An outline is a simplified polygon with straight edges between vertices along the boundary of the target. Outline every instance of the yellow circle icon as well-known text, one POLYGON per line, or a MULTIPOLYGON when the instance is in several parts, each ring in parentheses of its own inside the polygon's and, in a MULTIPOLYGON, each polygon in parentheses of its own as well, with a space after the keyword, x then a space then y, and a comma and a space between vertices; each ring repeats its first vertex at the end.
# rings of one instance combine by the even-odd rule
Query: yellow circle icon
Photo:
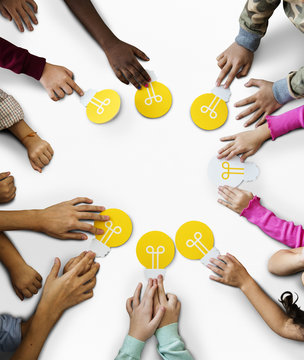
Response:
POLYGON ((86 113, 89 120, 93 122, 98 124, 105 123, 111 120, 116 116, 119 111, 120 107, 120 98, 119 94, 115 91, 110 89, 106 89, 98 92, 92 97, 87 105, 86 109, 86 113))
POLYGON ((102 221, 94 221, 94 227, 104 230, 104 234, 95 236, 97 240, 101 241, 101 242, 109 247, 116 247, 121 245, 125 243, 130 237, 132 233, 132 224, 131 220, 127 214, 121 210, 117 209, 107 209, 100 214, 103 215, 107 215, 111 218, 109 220, 104 222, 102 221))
POLYGON ((164 233, 159 231, 152 231, 143 235, 140 239, 137 244, 136 251, 137 257, 140 262, 145 268, 150 269, 162 269, 166 267, 170 264, 174 257, 175 253, 175 248, 174 243, 170 237, 164 233))
POLYGON ((197 221, 191 221, 182 225, 178 230, 176 234, 175 240, 176 246, 179 252, 184 256, 189 259, 201 259, 213 248, 214 240, 213 234, 210 228, 205 224, 201 222, 197 221))
POLYGON ((135 93, 135 105, 138 111, 144 116, 148 118, 156 118, 160 117, 164 115, 168 112, 171 107, 172 103, 172 96, 169 89, 163 84, 156 81, 151 82, 147 88, 143 87, 135 93))
POLYGON ((196 98, 192 104, 190 109, 191 117, 194 123, 199 127, 206 130, 213 130, 218 128, 224 124, 227 119, 228 113, 228 108, 225 101, 216 95, 212 93, 207 93, 200 96, 196 98))

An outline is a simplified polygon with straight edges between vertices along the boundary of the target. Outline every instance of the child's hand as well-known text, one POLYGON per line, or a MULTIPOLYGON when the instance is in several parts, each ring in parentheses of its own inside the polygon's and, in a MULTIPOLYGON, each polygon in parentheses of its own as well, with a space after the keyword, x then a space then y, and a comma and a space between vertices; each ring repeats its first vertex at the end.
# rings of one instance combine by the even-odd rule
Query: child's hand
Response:
POLYGON ((39 290, 42 286, 42 278, 40 274, 31 267, 24 262, 20 262, 9 269, 9 273, 13 287, 18 297, 22 300, 24 300, 24 297, 31 298, 35 294, 37 294, 39 290))
POLYGON ((251 67, 253 61, 254 53, 241 46, 235 42, 216 58, 218 62, 218 66, 222 69, 216 82, 216 86, 220 86, 224 78, 229 74, 226 81, 224 85, 225 89, 229 87, 235 77, 239 78, 243 77, 247 75, 251 67))
POLYGON ((231 254, 227 253, 225 256, 220 255, 217 259, 211 258, 210 262, 214 265, 208 264, 207 267, 219 276, 210 275, 210 279, 228 285, 242 289, 248 282, 251 278, 247 271, 241 263, 231 254))
POLYGON ((119 80, 124 83, 128 85, 130 81, 137 89, 141 89, 141 85, 146 86, 151 79, 149 75, 146 71, 141 65, 137 59, 138 58, 145 61, 149 61, 149 58, 141 51, 135 47, 122 41, 118 40, 117 41, 104 49, 109 62, 114 72, 119 80))
POLYGON ((28 155, 31 165, 33 169, 41 173, 44 166, 48 165, 51 160, 53 156, 54 152, 52 148, 49 143, 41 139, 36 133, 35 136, 30 136, 26 137, 23 141, 24 146, 27 148, 28 155))
POLYGON ((35 15, 37 13, 38 7, 34 0, 0 0, 0 12, 2 16, 6 18, 10 21, 13 19, 16 24, 19 31, 24 32, 24 28, 23 23, 24 23, 29 31, 33 31, 34 29, 32 23, 36 25, 39 23, 35 15))
MULTIPOLYGON (((86 250, 76 257, 70 259, 66 264, 63 270, 63 274, 71 270, 85 257, 88 252, 86 250)), ((81 276, 90 270, 94 262, 94 259, 91 258, 84 269, 83 268, 83 272, 78 275, 81 276)))
POLYGON ((154 334, 160 323, 163 317, 166 309, 162 306, 160 306, 157 312, 153 315, 153 302, 154 296, 157 290, 157 284, 153 284, 152 279, 149 279, 145 292, 142 299, 140 301, 140 296, 142 287, 142 283, 138 284, 133 296, 128 299, 126 305, 127 311, 130 317, 130 322, 129 335, 139 340, 144 342, 148 339, 154 334))
POLYGON ((5 173, 0 173, 0 203, 6 203, 14 199, 16 195, 16 188, 14 184, 14 177, 10 175, 10 172, 3 172, 5 173))
POLYGON ((241 162, 243 162, 250 156, 256 153, 261 146, 267 139, 271 137, 270 131, 267 124, 265 124, 254 130, 247 131, 230 136, 220 138, 221 141, 231 141, 225 146, 221 148, 218 152, 218 159, 226 158, 228 160, 232 159, 235 155, 243 154, 240 158, 241 162))
POLYGON ((260 118, 260 120, 256 123, 256 127, 262 124, 266 121, 266 116, 269 115, 282 106, 282 105, 277 102, 274 96, 272 88, 273 86, 273 82, 262 80, 254 79, 250 79, 244 86, 249 87, 254 86, 259 87, 259 91, 253 95, 240 101, 235 104, 235 107, 246 106, 244 105, 253 104, 244 111, 239 114, 236 118, 238 120, 243 118, 248 115, 253 114, 249 120, 245 122, 244 126, 246 127, 250 125, 256 121, 260 118))
POLYGON ((41 83, 47 92, 50 98, 54 101, 60 100, 60 99, 64 98, 65 94, 70 95, 72 94, 74 89, 81 97, 84 93, 81 88, 74 82, 73 77, 73 73, 68 69, 62 66, 53 65, 53 64, 46 63, 40 80, 41 83))
POLYGON ((39 306, 43 306, 52 309, 52 316, 58 319, 65 310, 90 298, 93 296, 93 289, 96 284, 96 275, 100 265, 96 262, 87 273, 83 274, 84 270, 92 258, 94 260, 96 254, 92 252, 88 252, 78 264, 59 278, 58 275, 61 265, 60 260, 56 257, 54 265, 46 281, 43 291, 42 297, 39 306))
POLYGON ((177 323, 179 319, 181 304, 176 295, 167 293, 166 295, 163 283, 163 276, 159 275, 157 280, 154 280, 154 283, 159 285, 155 293, 154 298, 154 313, 157 313, 160 307, 164 307, 166 309, 163 317, 158 327, 161 328, 165 326, 173 323, 177 323))
POLYGON ((226 186, 219 186, 218 191, 219 195, 220 195, 226 200, 218 199, 219 203, 225 206, 239 214, 241 214, 244 209, 248 207, 249 203, 253 198, 254 197, 252 193, 247 191, 236 188, 233 188, 229 186, 225 185, 226 186))
POLYGON ((75 232, 75 230, 85 231, 100 235, 104 233, 103 229, 98 229, 83 220, 105 221, 109 221, 109 217, 98 214, 106 209, 102 206, 84 205, 75 205, 82 203, 90 204, 93 202, 91 199, 79 197, 69 201, 67 201, 54 205, 42 210, 37 210, 36 221, 33 227, 34 230, 45 233, 50 236, 61 239, 87 240, 87 235, 81 232, 75 232))

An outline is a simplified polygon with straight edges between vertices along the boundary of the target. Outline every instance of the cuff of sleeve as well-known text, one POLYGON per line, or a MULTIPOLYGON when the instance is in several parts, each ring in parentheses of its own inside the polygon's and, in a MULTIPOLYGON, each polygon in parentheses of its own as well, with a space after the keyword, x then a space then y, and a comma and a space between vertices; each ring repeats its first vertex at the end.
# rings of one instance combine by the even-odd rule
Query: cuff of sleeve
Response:
POLYGON ((275 117, 276 116, 272 116, 268 115, 267 114, 266 119, 268 125, 268 129, 269 128, 272 140, 274 141, 277 137, 275 134, 273 125, 273 121, 275 117))
POLYGON ((180 337, 178 333, 178 323, 174 323, 163 327, 157 330, 155 334, 159 344, 159 346, 163 346, 169 343, 171 343, 177 338, 179 339, 180 337))
POLYGON ((40 80, 41 77, 45 66, 46 60, 47 59, 43 58, 28 53, 28 55, 24 63, 23 70, 22 72, 29 76, 30 76, 36 79, 36 80, 40 80))
POLYGON ((255 52, 259 46, 261 40, 261 36, 247 31, 241 27, 240 28, 239 33, 235 39, 236 43, 241 46, 253 52, 255 52))
POLYGON ((144 347, 145 346, 145 342, 143 342, 131 336, 127 335, 125 339, 122 347, 120 351, 121 352, 127 354, 133 358, 137 360, 137 359, 140 360, 141 355, 144 347))
POLYGON ((275 98, 278 103, 283 104, 284 104, 292 100, 294 100, 294 97, 290 94, 289 89, 287 78, 284 78, 273 83, 273 93, 275 98))
POLYGON ((252 214, 254 214, 257 207, 260 206, 260 198, 258 196, 254 196, 250 201, 247 207, 241 212, 240 216, 243 216, 248 219, 252 214))
POLYGON ((21 329, 21 325, 22 319, 13 317, 14 316, 4 314, 0 316, 0 351, 5 352, 11 352, 16 350, 20 344, 22 339, 21 329))

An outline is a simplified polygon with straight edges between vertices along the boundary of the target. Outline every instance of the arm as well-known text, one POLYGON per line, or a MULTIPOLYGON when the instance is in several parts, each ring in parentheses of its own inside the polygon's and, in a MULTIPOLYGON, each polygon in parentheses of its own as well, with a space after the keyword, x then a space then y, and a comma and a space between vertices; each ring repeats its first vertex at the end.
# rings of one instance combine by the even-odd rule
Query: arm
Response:
POLYGON ((113 70, 119 80, 126 84, 132 83, 136 88, 140 89, 141 85, 148 86, 147 83, 152 79, 140 64, 136 58, 146 61, 150 60, 144 53, 135 47, 120 40, 114 34, 107 26, 99 15, 95 8, 90 0, 64 0, 67 5, 73 13, 97 42, 104 51, 113 70))
POLYGON ((294 324, 281 307, 272 300, 260 287, 248 273, 241 263, 233 256, 229 254, 225 256, 219 256, 218 259, 211 259, 212 265, 208 265, 209 268, 219 276, 211 275, 210 279, 221 283, 239 288, 245 295, 269 327, 276 333, 282 337, 294 340, 304 341, 304 332, 299 325, 294 324))

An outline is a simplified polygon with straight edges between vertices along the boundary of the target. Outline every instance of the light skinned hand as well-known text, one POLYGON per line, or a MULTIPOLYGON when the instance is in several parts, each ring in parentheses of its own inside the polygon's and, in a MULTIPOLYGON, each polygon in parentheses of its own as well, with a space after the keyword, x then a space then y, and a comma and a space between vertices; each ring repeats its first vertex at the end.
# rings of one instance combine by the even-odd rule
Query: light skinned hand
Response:
POLYGON ((34 136, 29 136, 24 139, 23 143, 27 150, 30 163, 33 169, 41 173, 44 166, 48 165, 51 160, 53 156, 54 152, 50 144, 46 141, 40 138, 36 133, 34 136))
POLYGON ((14 20, 15 23, 20 32, 24 32, 24 24, 29 31, 33 31, 34 29, 32 24, 38 25, 38 21, 35 14, 36 14, 38 10, 38 6, 34 0, 0 0, 0 11, 1 15, 10 21, 14 20))
POLYGON ((3 172, 1 173, 0 174, 0 203, 6 203, 14 199, 16 195, 16 188, 14 182, 14 177, 9 173, 11 172, 3 172))
POLYGON ((224 85, 224 88, 228 88, 231 84, 235 77, 239 78, 243 77, 247 75, 251 67, 254 57, 254 53, 243 47, 234 42, 223 52, 216 58, 218 65, 221 69, 221 71, 216 81, 216 86, 220 86, 224 78, 228 75, 228 76, 224 85))
POLYGON ((166 294, 164 287, 163 280, 164 280, 162 275, 159 275, 158 278, 153 280, 153 283, 158 285, 157 290, 154 296, 154 313, 157 313, 160 307, 165 307, 165 313, 158 327, 161 328, 165 326, 173 323, 177 323, 179 319, 181 304, 176 295, 170 293, 166 294))
MULTIPOLYGON (((81 254, 75 257, 70 259, 66 264, 63 270, 63 274, 64 274, 72 269, 85 257, 88 252, 89 251, 83 251, 81 254)), ((79 274, 79 276, 81 276, 90 270, 94 262, 94 259, 91 258, 89 262, 87 263, 85 268, 84 268, 82 273, 79 274)))
POLYGON ((218 191, 219 195, 223 197, 224 199, 225 200, 219 199, 218 198, 218 202, 223 205, 230 209, 239 214, 241 214, 244 209, 248 207, 250 200, 252 200, 254 196, 251 192, 237 188, 234 188, 226 185, 224 186, 219 186, 218 191))
POLYGON ((145 61, 149 61, 149 57, 140 50, 133 46, 122 41, 117 39, 105 48, 104 49, 109 62, 112 68, 118 79, 122 82, 126 84, 132 83, 137 89, 141 89, 141 85, 148 87, 148 82, 152 80, 149 75, 139 62, 137 59, 138 58, 145 61))
POLYGON ((84 93, 83 90, 79 87, 73 79, 73 72, 66 68, 65 67, 46 63, 40 80, 41 83, 47 92, 49 96, 53 101, 57 101, 63 98, 66 94, 71 95, 74 89, 81 97, 84 93))
POLYGON ((128 313, 130 318, 130 322, 129 335, 139 340, 144 342, 151 337, 152 337, 159 325, 165 313, 165 308, 161 305, 158 310, 154 315, 154 296, 157 290, 157 284, 153 284, 153 280, 149 279, 145 292, 141 300, 140 297, 143 284, 139 283, 135 291, 133 296, 127 300, 126 307, 128 313))
POLYGON ((223 284, 228 285, 242 289, 247 283, 251 278, 247 271, 241 263, 231 254, 227 253, 226 255, 219 255, 217 259, 213 258, 209 259, 212 264, 208 264, 207 267, 215 273, 218 275, 210 275, 210 279, 219 282, 223 284))
POLYGON ((9 273, 13 287, 18 297, 22 300, 25 298, 31 298, 35 294, 37 294, 39 290, 42 286, 42 278, 40 274, 35 270, 24 262, 25 261, 21 261, 13 266, 9 271, 9 273))
POLYGON ((269 115, 281 107, 282 105, 277 102, 274 96, 272 88, 273 88, 273 82, 257 79, 250 79, 245 85, 246 87, 250 87, 254 86, 260 88, 255 94, 237 102, 234 107, 240 107, 251 104, 248 108, 235 117, 238 121, 243 118, 252 114, 249 120, 245 121, 244 128, 252 124, 257 121, 255 126, 257 127, 262 124, 266 121, 266 116, 269 115))
POLYGON ((234 135, 220 138, 222 142, 231 141, 219 150, 217 158, 220 159, 225 158, 228 160, 232 159, 235 156, 242 154, 240 158, 241 162, 243 162, 250 156, 254 155, 262 145, 267 139, 271 138, 270 130, 267 123, 262 125, 254 130, 242 132, 234 135))
POLYGON ((111 218, 98 214, 106 209, 102 206, 89 205, 94 201, 82 196, 68 201, 62 202, 42 210, 37 210, 37 231, 43 232, 50 236, 60 239, 66 239, 85 240, 89 237, 81 231, 88 232, 99 235, 104 233, 103 229, 98 229, 83 220, 103 221, 107 221, 111 218), (80 231, 82 232, 73 232, 76 230, 80 231), (84 205, 80 203, 86 203, 84 205))
POLYGON ((87 300, 93 296, 93 290, 96 284, 96 275, 99 268, 99 263, 94 263, 89 271, 81 275, 84 271, 90 261, 94 259, 96 254, 90 251, 82 259, 76 266, 61 276, 59 277, 58 275, 61 265, 59 258, 56 258, 54 264, 45 284, 39 306, 45 306, 52 309, 56 313, 58 317, 67 309, 86 300, 87 300))

